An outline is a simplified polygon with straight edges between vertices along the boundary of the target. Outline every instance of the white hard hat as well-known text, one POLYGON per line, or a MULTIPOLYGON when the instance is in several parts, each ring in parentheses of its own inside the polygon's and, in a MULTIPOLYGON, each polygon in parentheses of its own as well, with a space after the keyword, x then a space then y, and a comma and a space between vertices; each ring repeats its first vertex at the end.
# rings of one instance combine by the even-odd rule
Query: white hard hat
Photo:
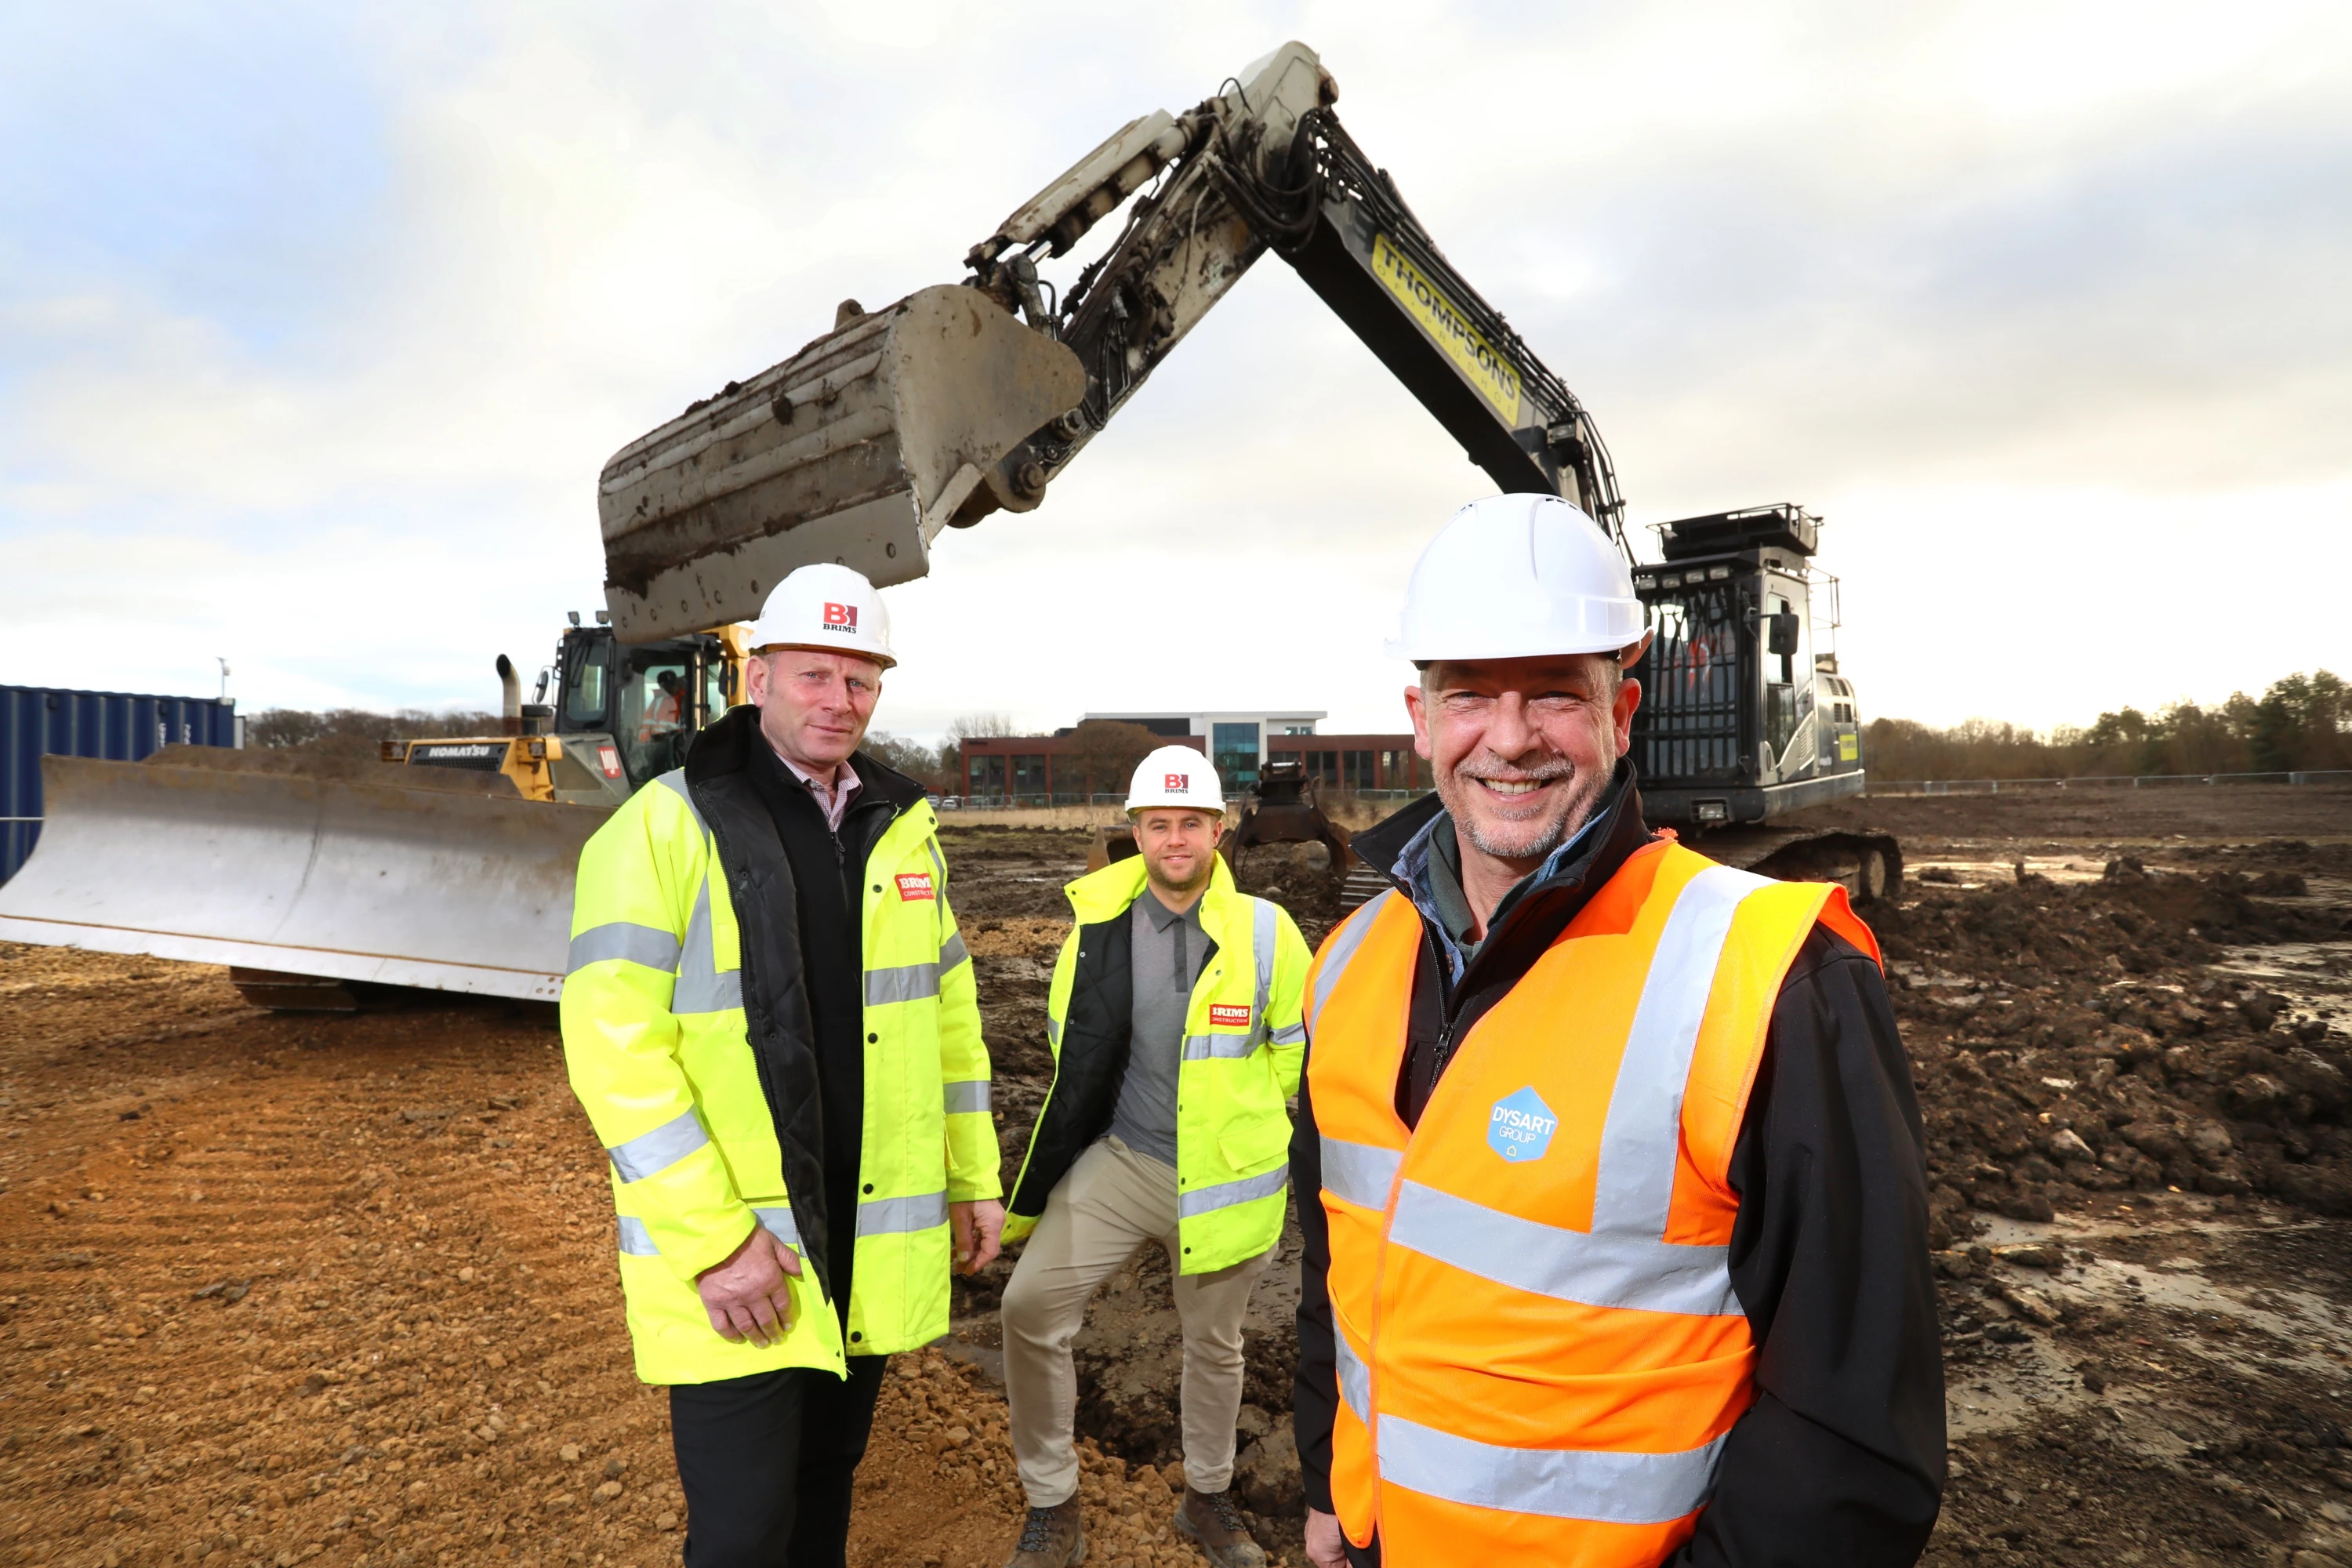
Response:
POLYGON ((1222 815, 1224 805, 1219 777, 1203 752, 1185 745, 1168 745, 1154 750, 1142 760, 1132 777, 1126 808, 1129 813, 1151 807, 1193 808, 1222 815))
POLYGON ((803 647, 839 652, 871 658, 887 669, 897 663, 889 643, 889 615, 877 591, 864 574, 839 563, 814 563, 797 568, 772 591, 758 619, 751 627, 749 645, 754 651, 773 647, 803 647))
POLYGON ((1409 580, 1398 636, 1387 643, 1387 653, 1420 663, 1496 659, 1576 653, 1619 653, 1644 640, 1643 610, 1621 552, 1582 510, 1559 497, 1538 494, 1506 494, 1478 500, 1462 507, 1423 551, 1409 580))

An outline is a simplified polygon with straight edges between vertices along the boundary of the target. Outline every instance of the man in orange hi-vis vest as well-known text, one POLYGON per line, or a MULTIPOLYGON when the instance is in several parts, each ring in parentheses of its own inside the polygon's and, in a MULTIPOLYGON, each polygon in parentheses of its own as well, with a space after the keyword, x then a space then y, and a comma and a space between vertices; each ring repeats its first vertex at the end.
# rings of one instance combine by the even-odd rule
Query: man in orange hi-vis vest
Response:
POLYGON ((1355 837, 1354 848, 1395 884, 1332 931, 1307 978, 1308 1052, 1291 1161, 1306 1240, 1295 1416, 1308 1502, 1306 1551, 1316 1564, 1832 1565, 1864 1568, 1916 1562, 1937 1517, 1944 1477, 1944 1408, 1918 1110, 1871 935, 1835 885, 1775 881, 1718 865, 1644 826, 1628 751, 1640 686, 1625 675, 1647 644, 1642 608, 1618 551, 1580 510, 1553 496, 1502 495, 1462 509, 1416 564, 1394 653, 1421 669, 1405 697, 1437 794, 1355 837))

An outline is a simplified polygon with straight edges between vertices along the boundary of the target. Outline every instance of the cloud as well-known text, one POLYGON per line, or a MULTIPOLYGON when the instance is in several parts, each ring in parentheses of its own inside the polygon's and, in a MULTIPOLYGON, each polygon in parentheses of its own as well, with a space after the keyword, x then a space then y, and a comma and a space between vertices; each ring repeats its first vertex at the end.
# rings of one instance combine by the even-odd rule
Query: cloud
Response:
MULTIPOLYGON (((963 249, 1055 174, 1137 112, 1188 107, 1286 35, 1314 41, 1343 87, 1339 112, 1460 268, 1597 414, 1638 522, 1780 498, 1822 509, 1865 708, 1942 721, 1982 711, 2043 723, 2248 685, 2326 660, 2352 507, 2352 310, 2339 283, 2352 259, 2352 23, 2326 4, 2149 6, 1805 5, 1594 8, 1208 5, 1185 15, 1051 5, 1006 20, 937 5, 694 6, 71 9, 1 68, 0 410, 0 548, 12 584, 0 668, 16 681, 210 690, 208 656, 229 655, 246 703, 481 704, 495 652, 526 662, 600 592, 593 484, 605 456, 701 394, 784 357, 853 295, 872 305, 957 274, 963 249)), ((982 709, 1050 726, 1088 709, 1300 703, 1352 730, 1394 724, 1402 674, 1377 651, 1420 543, 1486 480, 1278 259, 1265 260, 1032 512, 942 540, 933 576, 891 595, 908 657, 886 700, 892 728, 919 732, 982 709)))

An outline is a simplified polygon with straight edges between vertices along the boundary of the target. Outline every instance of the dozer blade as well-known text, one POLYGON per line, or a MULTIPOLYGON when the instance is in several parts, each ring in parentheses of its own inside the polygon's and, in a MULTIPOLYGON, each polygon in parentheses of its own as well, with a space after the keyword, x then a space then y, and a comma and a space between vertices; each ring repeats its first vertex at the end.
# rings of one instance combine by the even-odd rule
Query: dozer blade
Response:
POLYGON ((1002 492, 990 469, 1018 443, 1083 401, 1087 374, 1069 349, 1024 324, 977 289, 939 285, 848 321, 781 363, 697 406, 619 451, 604 468, 598 505, 606 554, 607 600, 616 635, 633 644, 758 616, 769 590, 799 565, 838 561, 883 586, 925 575, 930 542, 951 521, 968 523, 1000 507, 1028 510, 1043 492, 1002 492))
POLYGON ((178 747, 140 764, 48 755, 42 758, 46 821, 34 854, 0 891, 0 940, 210 963, 314 977, 554 1001, 562 984, 578 854, 609 809, 541 803, 487 791, 481 778, 417 777, 446 771, 344 763, 296 773, 270 768, 268 754, 178 747))

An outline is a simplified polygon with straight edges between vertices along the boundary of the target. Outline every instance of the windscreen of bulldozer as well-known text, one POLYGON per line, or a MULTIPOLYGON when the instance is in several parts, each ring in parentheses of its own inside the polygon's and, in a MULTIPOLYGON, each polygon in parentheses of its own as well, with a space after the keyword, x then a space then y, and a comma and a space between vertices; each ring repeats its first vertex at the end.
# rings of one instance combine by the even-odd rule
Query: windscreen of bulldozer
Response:
POLYGON ((606 638, 575 644, 564 685, 564 729, 574 731, 601 731, 612 734, 622 751, 625 772, 633 784, 640 784, 682 763, 687 743, 697 727, 725 709, 722 689, 714 706, 711 693, 694 690, 698 661, 675 646, 623 647, 606 638))

